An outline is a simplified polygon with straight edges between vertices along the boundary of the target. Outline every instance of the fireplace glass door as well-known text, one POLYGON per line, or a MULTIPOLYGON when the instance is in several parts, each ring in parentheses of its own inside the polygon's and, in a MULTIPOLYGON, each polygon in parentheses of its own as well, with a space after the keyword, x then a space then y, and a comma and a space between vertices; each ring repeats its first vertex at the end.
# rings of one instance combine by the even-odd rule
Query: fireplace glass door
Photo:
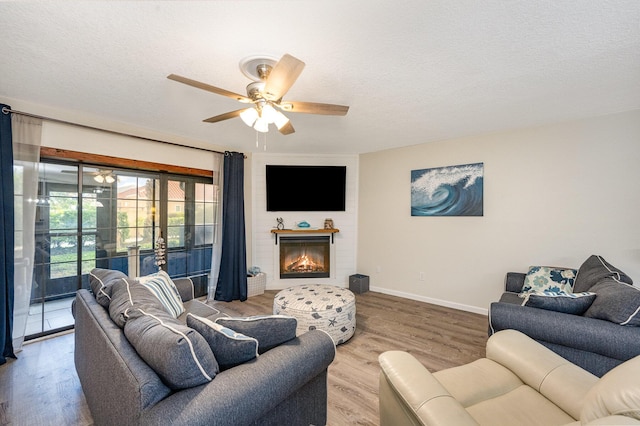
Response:
POLYGON ((301 237, 281 237, 279 242, 280 248, 280 279, 299 278, 330 278, 330 242, 328 236, 313 236, 301 237))

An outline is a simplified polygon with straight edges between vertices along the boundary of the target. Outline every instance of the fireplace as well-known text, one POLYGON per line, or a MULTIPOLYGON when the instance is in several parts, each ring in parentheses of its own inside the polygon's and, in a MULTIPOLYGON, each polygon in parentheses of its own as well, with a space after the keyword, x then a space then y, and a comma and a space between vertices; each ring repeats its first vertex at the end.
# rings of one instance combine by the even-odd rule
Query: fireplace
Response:
POLYGON ((280 279, 301 278, 330 278, 330 236, 283 236, 279 238, 280 256, 280 279))

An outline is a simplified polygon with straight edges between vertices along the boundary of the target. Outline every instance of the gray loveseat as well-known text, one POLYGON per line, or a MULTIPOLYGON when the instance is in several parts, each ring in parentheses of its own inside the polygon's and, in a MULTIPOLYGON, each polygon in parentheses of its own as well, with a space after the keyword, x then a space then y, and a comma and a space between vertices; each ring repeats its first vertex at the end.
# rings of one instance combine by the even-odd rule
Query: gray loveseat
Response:
MULTIPOLYGON (((100 304, 92 292, 83 289, 78 291, 73 309, 75 317, 75 366, 89 407, 96 425, 158 425, 162 424, 183 425, 326 425, 327 401, 327 369, 335 355, 335 347, 331 338, 323 331, 311 331, 268 350, 252 360, 217 373, 211 382, 179 390, 170 388, 161 378, 138 354, 126 337, 124 332, 110 317, 109 310, 100 304)), ((218 311, 193 298, 193 286, 189 279, 177 279, 175 283, 187 313, 214 318, 221 315, 218 311)), ((98 276, 102 274, 111 275, 105 270, 94 270, 98 276)), ((101 296, 101 290, 92 284, 92 288, 101 296)))
POLYGON ((596 293, 595 299, 586 312, 580 315, 527 306, 522 306, 523 300, 519 295, 525 283, 526 273, 509 272, 506 274, 505 291, 498 302, 491 303, 489 311, 489 336, 504 329, 514 329, 524 333, 573 363, 599 377, 620 364, 640 354, 640 329, 637 325, 640 320, 640 290, 631 285, 631 279, 622 272, 608 263, 600 256, 593 255, 578 270, 573 291, 596 293))

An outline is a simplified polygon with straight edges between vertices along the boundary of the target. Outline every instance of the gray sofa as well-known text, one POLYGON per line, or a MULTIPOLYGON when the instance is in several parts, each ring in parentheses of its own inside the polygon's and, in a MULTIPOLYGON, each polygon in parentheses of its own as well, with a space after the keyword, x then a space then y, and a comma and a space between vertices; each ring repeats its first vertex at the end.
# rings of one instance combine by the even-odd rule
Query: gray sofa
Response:
POLYGON ((504 329, 515 329, 527 335, 573 363, 599 377, 620 364, 640 354, 640 326, 620 325, 621 320, 615 319, 615 315, 629 311, 637 322, 640 291, 631 285, 630 279, 599 256, 592 256, 581 266, 576 278, 577 290, 596 292, 594 303, 585 314, 579 315, 527 306, 522 306, 523 300, 519 295, 525 282, 526 273, 507 272, 505 282, 505 291, 498 302, 491 303, 489 311, 489 336, 504 329), (620 292, 617 296, 610 291, 612 284, 620 292), (598 271, 592 267, 598 264, 606 265, 598 271), (604 309, 611 309, 611 315, 601 314, 604 309), (613 298, 615 303, 607 304, 613 298))
MULTIPOLYGON (((261 354, 252 360, 220 372, 210 381, 204 384, 179 390, 171 389, 149 365, 140 357, 123 332, 110 317, 109 310, 100 304, 92 292, 84 289, 78 291, 73 310, 75 317, 75 366, 89 407, 96 425, 157 425, 161 424, 184 425, 326 425, 327 401, 327 369, 335 355, 335 347, 331 338, 323 331, 312 331, 299 336, 261 354)), ((218 311, 193 298, 193 287, 189 279, 174 280, 187 311, 202 316, 221 316, 218 311)))

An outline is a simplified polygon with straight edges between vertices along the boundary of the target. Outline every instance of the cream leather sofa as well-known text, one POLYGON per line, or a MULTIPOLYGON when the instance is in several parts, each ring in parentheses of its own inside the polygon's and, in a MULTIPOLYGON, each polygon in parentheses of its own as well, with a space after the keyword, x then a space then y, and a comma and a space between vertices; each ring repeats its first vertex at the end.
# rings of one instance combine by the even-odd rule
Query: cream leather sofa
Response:
POLYGON ((409 353, 397 351, 384 352, 379 358, 381 368, 379 396, 381 426, 422 425, 519 425, 640 425, 640 356, 627 361, 610 371, 600 379, 566 360, 520 332, 513 330, 504 330, 492 335, 487 342, 486 357, 465 365, 440 371, 432 374, 409 353))

